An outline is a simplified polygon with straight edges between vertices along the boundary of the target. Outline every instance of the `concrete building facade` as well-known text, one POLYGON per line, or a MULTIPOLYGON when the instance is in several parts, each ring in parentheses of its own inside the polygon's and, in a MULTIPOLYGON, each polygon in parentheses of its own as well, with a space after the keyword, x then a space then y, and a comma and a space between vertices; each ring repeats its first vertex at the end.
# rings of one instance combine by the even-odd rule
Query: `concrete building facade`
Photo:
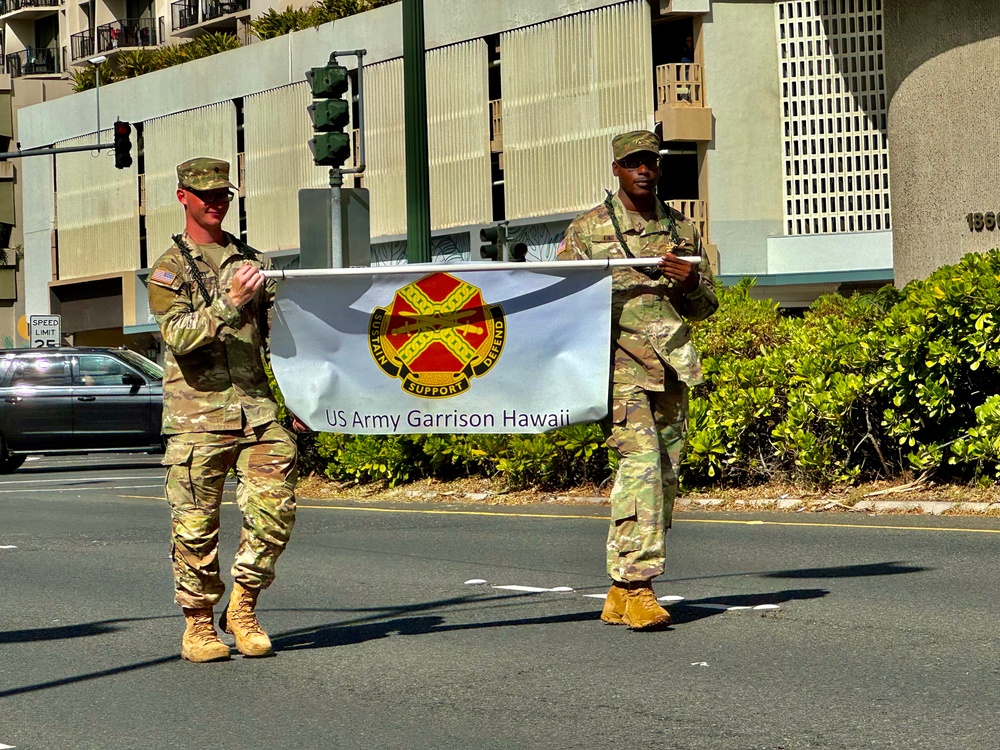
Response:
POLYGON ((968 252, 981 252, 1000 246, 1000 233, 996 220, 1000 207, 995 190, 1000 178, 1000 166, 994 157, 1000 150, 1000 121, 993 82, 1000 76, 1000 5, 984 0, 916 1, 885 0, 886 44, 892 52, 886 66, 886 86, 889 99, 889 141, 893 159, 895 247, 894 262, 897 284, 924 277, 939 266, 957 261, 968 252))
MULTIPOLYGON (((511 0, 494 4, 465 0, 425 0, 433 251, 438 259, 478 259, 478 229, 499 220, 509 221, 513 237, 529 244, 529 260, 551 259, 570 218, 603 199, 605 188, 614 188, 609 141, 617 131, 656 127, 663 137, 664 174, 660 196, 698 222, 724 281, 753 274, 770 295, 787 305, 806 304, 819 293, 890 281, 892 265, 884 118, 880 116, 878 90, 863 104, 850 91, 852 76, 880 75, 881 8, 827 1, 699 0, 511 0)), ((94 159, 89 153, 23 159, 26 298, 30 311, 63 313, 75 343, 123 343, 143 351, 156 335, 144 306, 143 274, 181 224, 182 212, 173 195, 172 165, 192 154, 210 152, 237 164, 241 194, 229 227, 260 249, 292 260, 297 250, 297 189, 326 185, 326 171, 310 163, 305 70, 325 63, 331 50, 365 48, 365 109, 368 166, 360 182, 371 191, 372 257, 374 263, 401 263, 405 250, 401 8, 395 5, 101 88, 102 128, 118 117, 136 124, 139 157, 131 170, 115 171, 109 158, 94 159)), ((31 107, 19 113, 22 147, 94 143, 95 92, 90 91, 31 107)))

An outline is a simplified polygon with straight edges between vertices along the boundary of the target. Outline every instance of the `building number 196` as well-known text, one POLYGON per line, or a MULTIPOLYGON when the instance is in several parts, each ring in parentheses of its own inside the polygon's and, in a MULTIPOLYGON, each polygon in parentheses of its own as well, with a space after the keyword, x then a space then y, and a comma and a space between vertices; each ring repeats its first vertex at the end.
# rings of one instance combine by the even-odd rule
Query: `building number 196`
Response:
POLYGON ((992 212, 981 213, 980 211, 975 213, 969 213, 966 218, 969 225, 970 231, 981 231, 985 230, 992 231, 996 230, 998 222, 996 213, 992 212))

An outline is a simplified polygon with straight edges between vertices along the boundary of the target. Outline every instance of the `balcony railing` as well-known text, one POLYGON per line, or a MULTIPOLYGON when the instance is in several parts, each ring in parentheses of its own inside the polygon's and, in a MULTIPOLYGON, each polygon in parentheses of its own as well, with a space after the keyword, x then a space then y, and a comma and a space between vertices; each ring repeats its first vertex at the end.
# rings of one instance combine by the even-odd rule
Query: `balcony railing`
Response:
POLYGON ((491 141, 491 153, 501 153, 503 150, 503 132, 502 109, 502 100, 499 99, 490 101, 491 141))
POLYGON ((97 52, 103 53, 120 48, 156 46, 157 42, 156 22, 153 18, 119 20, 99 26, 96 30, 97 52))
POLYGON ((6 72, 13 78, 30 75, 43 74, 52 74, 60 72, 59 59, 57 50, 50 49, 27 48, 23 51, 6 55, 6 72))
POLYGON ((202 7, 203 20, 208 21, 217 18, 249 9, 249 0, 204 0, 202 7))
POLYGON ((197 24, 199 23, 198 10, 198 4, 197 0, 178 0, 171 4, 172 26, 173 31, 177 31, 197 24))
POLYGON ((694 223, 703 241, 708 242, 708 213, 707 202, 702 200, 670 200, 665 202, 671 207, 680 212, 694 223))
POLYGON ((693 63, 677 63, 657 66, 656 71, 657 93, 657 107, 704 107, 704 91, 703 70, 701 65, 693 63))
POLYGON ((10 13, 21 10, 30 9, 56 7, 61 6, 61 0, 0 0, 0 15, 4 15, 10 13))
POLYGON ((82 32, 71 35, 71 55, 73 60, 78 60, 86 58, 90 58, 94 56, 94 40, 91 30, 82 32))

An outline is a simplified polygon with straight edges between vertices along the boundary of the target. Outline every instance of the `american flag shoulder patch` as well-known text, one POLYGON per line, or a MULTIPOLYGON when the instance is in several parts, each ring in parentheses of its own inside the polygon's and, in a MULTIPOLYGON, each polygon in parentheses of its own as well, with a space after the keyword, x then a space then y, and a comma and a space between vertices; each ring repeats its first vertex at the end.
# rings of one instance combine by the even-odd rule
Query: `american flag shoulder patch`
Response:
POLYGON ((171 286, 177 278, 175 274, 163 268, 157 268, 149 278, 150 282, 158 283, 165 286, 171 286))

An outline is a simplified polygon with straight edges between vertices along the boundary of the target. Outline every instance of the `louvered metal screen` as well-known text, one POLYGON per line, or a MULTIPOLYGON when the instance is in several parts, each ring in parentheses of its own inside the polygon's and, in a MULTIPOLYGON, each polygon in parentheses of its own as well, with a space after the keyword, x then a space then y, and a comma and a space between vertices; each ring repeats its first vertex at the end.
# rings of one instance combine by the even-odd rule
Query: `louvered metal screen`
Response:
POLYGON ((507 218, 514 219, 579 211, 594 205, 602 199, 602 187, 612 187, 610 140, 615 134, 637 129, 653 129, 653 94, 651 36, 648 4, 638 0, 505 33, 501 37, 501 73, 503 101, 504 174, 507 218))
MULTIPOLYGON (((114 169, 113 153, 85 151, 56 155, 56 195, 58 238, 58 275, 61 280, 133 270, 139 266, 139 234, 137 173, 136 166, 123 170, 114 169)), ((94 143, 94 134, 56 143, 56 148, 94 143)), ((100 141, 110 143, 113 138, 111 131, 102 131, 100 141)))
POLYGON ((328 168, 315 166, 308 143, 313 134, 311 122, 306 109, 312 101, 308 85, 303 82, 251 95, 244 99, 244 113, 247 233, 248 242, 258 250, 275 250, 299 247, 298 204, 298 191, 303 188, 324 188, 329 186, 328 168))
MULTIPOLYGON (((145 180, 147 246, 150 263, 169 247, 172 235, 184 230, 183 208, 176 198, 177 183, 176 166, 183 161, 200 156, 223 159, 230 162, 230 181, 238 185, 238 166, 236 146, 236 118, 234 104, 228 101, 149 120, 144 123, 145 180)), ((228 232, 239 235, 238 205, 234 200, 223 225, 228 232)))

